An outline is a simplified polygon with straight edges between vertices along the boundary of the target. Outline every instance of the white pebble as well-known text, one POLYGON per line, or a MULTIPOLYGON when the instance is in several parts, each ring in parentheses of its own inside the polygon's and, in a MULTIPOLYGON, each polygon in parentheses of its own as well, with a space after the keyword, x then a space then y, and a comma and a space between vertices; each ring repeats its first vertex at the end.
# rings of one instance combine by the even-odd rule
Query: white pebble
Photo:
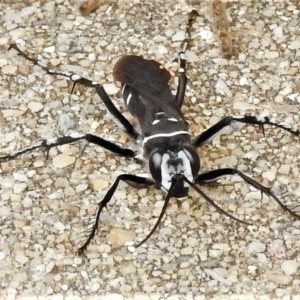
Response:
POLYGON ((0 45, 3 46, 8 44, 10 40, 11 39, 7 36, 2 36, 4 37, 0 37, 0 45))
POLYGON ((116 84, 109 83, 107 84, 103 84, 103 86, 108 95, 112 95, 117 93, 119 90, 119 88, 114 85, 116 84))
POLYGON ((23 17, 30 15, 32 15, 37 9, 37 7, 33 5, 31 6, 29 6, 22 9, 21 12, 20 16, 23 17))
POLYGON ((32 111, 31 112, 35 113, 33 112, 37 112, 43 109, 44 105, 43 107, 43 104, 36 102, 32 102, 28 104, 28 108, 32 111))
POLYGON ((214 33, 213 35, 212 31, 208 30, 201 30, 199 33, 200 36, 203 40, 207 41, 211 41, 213 39, 214 33))
POLYGON ((56 295, 51 295, 51 300, 63 300, 64 299, 64 295, 60 294, 54 294, 56 295))
POLYGON ((183 41, 185 38, 185 31, 178 31, 172 36, 172 40, 173 42, 178 41, 183 41))
POLYGON ((124 300, 124 297, 120 294, 108 294, 101 299, 105 300, 124 300))
POLYGON ((65 227, 63 223, 59 222, 55 222, 54 224, 54 228, 55 228, 60 231, 64 231, 65 227))
MULTIPOLYGON (((11 207, 7 206, 1 206, 0 215, 0 216, 5 217, 7 217, 11 215, 11 207)), ((1 198, 3 199, 3 193, 1 198)))
POLYGON ((207 269, 204 269, 205 272, 214 279, 226 285, 232 285, 232 282, 227 279, 224 278, 212 270, 210 269, 205 268, 207 269))
POLYGON ((266 255, 262 253, 258 253, 257 256, 257 261, 260 263, 264 263, 268 260, 267 259, 266 255))
POLYGON ((250 84, 248 83, 248 79, 245 77, 241 77, 239 81, 239 84, 242 86, 250 84))
POLYGON ((12 38, 14 40, 16 40, 25 36, 26 36, 26 32, 25 28, 22 28, 20 27, 16 29, 10 31, 9 34, 12 38))
POLYGON ((1 72, 2 74, 11 75, 16 74, 17 68, 16 66, 12 65, 7 65, 3 67, 2 68, 1 72))
POLYGON ((1 110, 1 112, 4 118, 13 117, 17 117, 22 115, 26 112, 25 111, 14 109, 3 109, 5 110, 1 110))
MULTIPOLYGON (((134 296, 133 299, 136 300, 155 300, 152 297, 153 294, 150 295, 150 296, 141 292, 137 292, 135 294, 134 292, 134 296)), ((157 300, 162 298, 160 297, 160 295, 157 299, 157 300)))
POLYGON ((59 130, 63 132, 64 133, 66 133, 69 129, 73 127, 75 123, 74 122, 70 117, 68 114, 62 114, 59 116, 58 125, 59 130))
POLYGON ((91 189, 95 191, 101 191, 107 189, 108 185, 109 187, 109 182, 106 180, 99 178, 95 178, 91 183, 91 189))
POLYGON ((13 190, 15 194, 19 194, 21 193, 27 188, 27 184, 25 183, 16 183, 13 188, 13 190))
POLYGON ((55 51, 55 47, 53 46, 49 46, 51 47, 47 47, 43 49, 44 52, 49 53, 54 53, 55 51))
POLYGON ((287 285, 291 283, 293 279, 293 277, 289 275, 274 273, 268 270, 267 270, 266 274, 268 279, 273 282, 277 284, 283 285, 287 285))
POLYGON ((290 88, 289 86, 285 88, 279 92, 279 94, 285 96, 291 93, 292 91, 291 86, 290 88))
POLYGON ((272 169, 268 171, 262 173, 262 177, 270 181, 274 181, 276 177, 276 172, 272 169))
POLYGON ((279 38, 281 38, 283 35, 283 31, 282 27, 278 26, 280 27, 276 27, 273 31, 274 35, 279 38))
POLYGON ((278 173, 288 175, 290 171, 291 167, 291 165, 290 165, 284 164, 286 165, 281 165, 279 169, 278 168, 278 173))
POLYGON ((25 174, 19 173, 13 173, 13 176, 16 181, 25 182, 29 181, 28 180, 27 176, 25 174))
POLYGON ((296 40, 294 41, 292 41, 288 46, 288 48, 292 50, 296 50, 300 48, 300 41, 296 40))
POLYGON ((187 59, 189 63, 194 62, 198 62, 199 60, 199 58, 194 51, 188 50, 186 52, 187 59))
POLYGON ((3 252, 0 252, 0 260, 3 260, 6 256, 7 255, 3 252))
POLYGON ((221 250, 227 252, 229 252, 231 249, 230 245, 227 243, 219 243, 215 244, 211 247, 214 249, 221 250))
POLYGON ((50 261, 52 262, 48 263, 45 269, 46 274, 51 272, 55 265, 54 261, 50 261))
POLYGON ((87 184, 78 184, 80 185, 76 186, 76 192, 79 193, 86 190, 88 186, 87 184))
POLYGON ((25 256, 23 252, 17 252, 16 255, 15 260, 21 264, 26 264, 29 260, 27 256, 25 256))
POLYGON ((127 28, 127 22, 123 21, 124 22, 121 22, 119 26, 120 26, 121 29, 123 29, 127 28))
POLYGON ((232 97, 232 93, 231 91, 226 84, 221 78, 219 78, 215 86, 216 90, 216 92, 229 97, 232 97))
POLYGON ((2 188, 9 189, 13 188, 15 181, 13 178, 6 177, 8 178, 3 178, 1 181, 2 188))
POLYGON ((297 272, 298 268, 300 265, 300 263, 294 260, 288 260, 284 261, 281 265, 281 268, 282 270, 285 274, 290 275, 295 274, 297 272))
POLYGON ((96 129, 99 127, 100 123, 96 121, 93 121, 91 125, 91 129, 95 130, 96 129))
POLYGON ((279 239, 276 239, 270 243, 268 248, 268 252, 269 252, 277 258, 284 257, 286 252, 286 248, 284 244, 283 240, 279 239))
POLYGON ((249 244, 248 249, 250 253, 260 253, 265 251, 266 247, 267 246, 263 243, 259 242, 253 242, 249 244))
POLYGON ((279 53, 276 51, 269 51, 265 53, 265 58, 268 59, 274 59, 278 57, 279 57, 279 53))
POLYGON ((22 206, 23 204, 24 208, 28 208, 32 207, 32 200, 28 197, 26 197, 22 202, 22 206))
POLYGON ((75 160, 75 158, 76 157, 65 154, 60 154, 56 156, 55 156, 53 160, 53 163, 54 167, 59 168, 61 169, 73 164, 74 164, 75 160))
POLYGON ((162 54, 167 54, 169 50, 164 46, 163 45, 159 45, 158 48, 157 52, 159 52, 157 53, 164 55, 162 54))

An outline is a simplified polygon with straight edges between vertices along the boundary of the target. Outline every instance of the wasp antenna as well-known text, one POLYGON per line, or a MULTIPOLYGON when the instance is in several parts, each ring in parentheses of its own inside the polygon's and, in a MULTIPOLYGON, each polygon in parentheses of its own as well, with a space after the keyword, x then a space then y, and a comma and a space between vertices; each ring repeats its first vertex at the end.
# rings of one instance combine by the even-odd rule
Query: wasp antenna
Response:
POLYGON ((217 205, 214 201, 210 198, 196 185, 190 181, 186 178, 184 178, 185 181, 201 195, 206 201, 214 207, 216 208, 216 210, 230 218, 240 223, 247 225, 253 225, 252 223, 242 220, 239 219, 230 214, 217 205))
POLYGON ((175 181, 172 181, 172 183, 167 195, 161 212, 158 219, 153 228, 147 236, 139 243, 134 247, 137 248, 139 247, 147 241, 152 235, 158 227, 166 211, 168 205, 171 198, 171 196, 175 186, 175 181))

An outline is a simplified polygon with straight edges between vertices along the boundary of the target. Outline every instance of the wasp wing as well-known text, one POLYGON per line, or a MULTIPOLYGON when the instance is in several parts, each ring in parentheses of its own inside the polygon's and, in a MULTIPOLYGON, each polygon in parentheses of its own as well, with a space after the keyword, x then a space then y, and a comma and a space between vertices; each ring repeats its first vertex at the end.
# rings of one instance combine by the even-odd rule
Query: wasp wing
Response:
POLYGON ((169 87, 168 83, 171 77, 170 73, 166 69, 161 66, 161 64, 154 60, 147 60, 140 56, 128 55, 121 58, 116 64, 113 71, 115 81, 120 82, 129 86, 140 96, 140 101, 143 101, 149 110, 161 111, 171 116, 182 118, 181 112, 169 87))

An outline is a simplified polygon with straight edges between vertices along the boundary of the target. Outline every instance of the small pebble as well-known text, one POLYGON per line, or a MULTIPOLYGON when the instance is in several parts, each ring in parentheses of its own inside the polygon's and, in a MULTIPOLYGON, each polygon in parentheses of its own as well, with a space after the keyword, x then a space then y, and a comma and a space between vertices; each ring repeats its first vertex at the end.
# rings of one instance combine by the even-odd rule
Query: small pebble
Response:
POLYGON ((273 282, 277 284, 283 285, 287 285, 290 284, 293 279, 293 277, 289 275, 281 274, 273 272, 272 272, 269 270, 267 270, 266 273, 268 279, 273 282))
POLYGON ((28 104, 28 107, 31 111, 32 112, 34 113, 39 111, 43 109, 44 105, 43 107, 43 104, 35 102, 32 102, 28 104))
POLYGON ((55 47, 53 46, 49 46, 51 47, 47 47, 43 49, 44 52, 49 53, 54 53, 55 51, 55 47))
POLYGON ((300 48, 300 41, 298 40, 294 40, 296 41, 292 41, 288 46, 288 48, 292 50, 296 50, 300 48))
POLYGON ((53 163, 54 167, 59 168, 64 168, 70 165, 73 165, 76 159, 74 156, 70 156, 66 154, 59 154, 53 158, 53 163))
POLYGON ((265 58, 268 59, 274 59, 278 57, 279 57, 279 53, 276 51, 269 51, 265 53, 265 58))
POLYGON ((1 70, 2 74, 11 75, 16 74, 17 68, 16 66, 12 65, 7 65, 3 67, 2 68, 1 70))
POLYGON ((248 245, 248 249, 250 253, 260 253, 265 251, 266 249, 266 245, 264 243, 258 242, 253 242, 248 245))
POLYGON ((300 263, 294 260, 286 260, 281 264, 281 268, 284 273, 288 275, 291 275, 297 273, 297 271, 300 265, 300 263))
POLYGON ((27 263, 29 260, 27 256, 25 256, 23 252, 17 252, 15 258, 15 260, 19 263, 23 265, 27 263))

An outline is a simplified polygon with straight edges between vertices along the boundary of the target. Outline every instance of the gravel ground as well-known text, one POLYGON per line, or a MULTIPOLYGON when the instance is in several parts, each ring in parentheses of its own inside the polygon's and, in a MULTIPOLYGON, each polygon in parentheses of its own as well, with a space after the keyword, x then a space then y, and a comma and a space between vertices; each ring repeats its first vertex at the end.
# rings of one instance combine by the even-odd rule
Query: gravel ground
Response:
MULTIPOLYGON (((81 144, 51 149, 47 162, 42 151, 26 154, 14 161, 3 163, 0 171, 1 189, 0 211, 1 223, 0 263, 1 299, 35 299, 44 297, 55 299, 300 299, 300 223, 284 212, 273 199, 259 193, 237 177, 223 179, 218 183, 202 189, 225 209, 242 219, 251 220, 253 227, 240 224, 219 214, 193 191, 184 202, 172 200, 160 228, 146 244, 135 250, 123 244, 127 241, 138 242, 150 231, 161 209, 165 195, 152 189, 137 190, 122 183, 102 217, 101 228, 84 257, 77 256, 76 251, 84 239, 82 231, 93 217, 97 204, 118 174, 126 172, 134 174, 147 172, 147 167, 115 156, 94 146, 89 146, 80 157, 81 144)), ((228 10, 231 20, 234 54, 230 60, 221 59, 213 31, 212 19, 206 1, 191 4, 182 0, 124 1, 105 4, 93 14, 81 16, 76 5, 65 0, 43 1, 16 0, 0 2, 0 74, 1 124, 0 141, 1 155, 50 137, 62 136, 71 132, 94 133, 111 141, 133 145, 106 114, 104 106, 91 88, 77 87, 70 98, 71 83, 63 78, 49 76, 39 67, 8 50, 9 43, 16 42, 21 49, 43 62, 64 70, 74 71, 103 84, 119 106, 125 108, 113 83, 112 70, 115 61, 124 54, 133 53, 157 60, 173 73, 177 70, 177 64, 173 62, 178 53, 188 13, 194 7, 200 15, 192 31, 193 45, 188 54, 189 60, 188 71, 189 81, 183 111, 190 125, 190 134, 197 134, 224 116, 250 113, 257 116, 268 115, 272 119, 299 129, 299 87, 300 45, 299 9, 295 1, 231 1, 228 10)), ((203 170, 227 166, 237 167, 273 189, 286 203, 296 204, 300 193, 299 176, 300 140, 282 130, 268 127, 265 138, 258 128, 249 126, 233 132, 229 129, 200 150, 203 170)), ((172 90, 176 89, 176 79, 171 79, 172 90)))

